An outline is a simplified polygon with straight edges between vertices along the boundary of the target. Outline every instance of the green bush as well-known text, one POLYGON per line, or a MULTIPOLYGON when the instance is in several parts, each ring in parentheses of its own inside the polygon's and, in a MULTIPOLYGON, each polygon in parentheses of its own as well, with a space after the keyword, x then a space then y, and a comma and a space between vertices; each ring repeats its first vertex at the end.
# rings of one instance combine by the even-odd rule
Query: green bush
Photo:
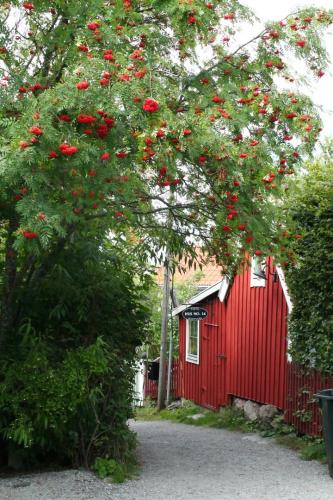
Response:
POLYGON ((109 457, 120 462, 129 460, 135 446, 135 435, 128 430, 127 419, 133 414, 131 408, 136 347, 140 342, 146 329, 147 316, 143 301, 146 286, 135 279, 134 269, 123 264, 114 254, 110 254, 105 248, 95 249, 95 254, 89 259, 90 246, 83 243, 76 247, 75 254, 64 251, 40 283, 31 283, 30 291, 21 295, 21 326, 1 354, 0 383, 0 435, 9 465, 19 468, 42 463, 49 463, 90 467, 97 457, 109 457))
POLYGON ((289 333, 291 341, 291 353, 294 360, 308 367, 314 367, 322 371, 333 373, 333 244, 333 167, 332 150, 328 148, 326 159, 324 158, 317 164, 311 166, 308 175, 298 181, 297 188, 291 191, 291 200, 289 212, 292 218, 292 229, 294 234, 303 236, 299 240, 296 236, 292 247, 297 264, 287 270, 286 276, 293 303, 293 309, 289 324, 289 333))
POLYGON ((112 478, 113 482, 120 483, 124 482, 127 476, 126 468, 115 460, 111 459, 98 457, 95 462, 92 468, 97 474, 101 479, 108 478, 112 478))

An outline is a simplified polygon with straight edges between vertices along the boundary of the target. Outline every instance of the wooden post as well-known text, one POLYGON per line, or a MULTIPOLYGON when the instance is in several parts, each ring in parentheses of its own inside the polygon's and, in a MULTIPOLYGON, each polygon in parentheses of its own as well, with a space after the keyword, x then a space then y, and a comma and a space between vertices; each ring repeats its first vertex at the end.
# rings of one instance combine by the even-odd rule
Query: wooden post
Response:
MULTIPOLYGON (((171 397, 172 375, 173 353, 173 338, 174 332, 173 323, 173 319, 171 316, 171 329, 169 341, 169 348, 168 365, 167 380, 166 401, 166 405, 169 405, 171 401, 170 402, 171 397)), ((178 305, 173 285, 173 277, 172 279, 172 287, 170 293, 172 308, 177 307, 178 305)))
POLYGON ((166 363, 167 343, 168 321, 169 312, 170 290, 170 278, 169 259, 167 255, 165 262, 164 271, 163 293, 162 308, 161 336, 160 353, 159 380, 158 381, 158 393, 157 408, 159 411, 165 407, 166 391, 166 363))
POLYGON ((168 406, 170 403, 171 394, 172 376, 172 372, 173 352, 173 327, 171 327, 171 329, 169 341, 169 346, 168 365, 167 378, 166 399, 166 405, 168 406))

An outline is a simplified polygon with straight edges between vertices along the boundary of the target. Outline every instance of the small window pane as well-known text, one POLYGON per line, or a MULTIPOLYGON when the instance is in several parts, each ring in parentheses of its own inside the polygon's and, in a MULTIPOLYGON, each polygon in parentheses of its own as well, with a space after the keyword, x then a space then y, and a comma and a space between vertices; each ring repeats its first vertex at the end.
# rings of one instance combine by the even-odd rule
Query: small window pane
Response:
POLYGON ((190 329, 189 334, 189 346, 188 353, 195 356, 198 354, 197 343, 198 345, 198 321, 193 320, 189 322, 190 329))
POLYGON ((254 256, 252 260, 251 266, 250 285, 252 287, 265 287, 266 285, 266 269, 265 271, 266 263, 264 258, 264 260, 255 256, 254 256))

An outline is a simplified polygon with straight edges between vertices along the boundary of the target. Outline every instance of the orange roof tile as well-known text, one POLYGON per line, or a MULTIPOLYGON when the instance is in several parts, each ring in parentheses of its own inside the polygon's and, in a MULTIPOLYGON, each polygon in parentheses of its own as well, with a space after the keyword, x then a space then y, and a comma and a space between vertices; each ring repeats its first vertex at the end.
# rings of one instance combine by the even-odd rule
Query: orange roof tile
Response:
MULTIPOLYGON (((182 259, 179 264, 179 268, 176 269, 174 276, 174 284, 180 284, 194 277, 197 272, 202 273, 202 277, 197 281, 195 283, 197 287, 204 286, 210 286, 222 280, 222 267, 216 264, 215 258, 209 257, 211 258, 206 258, 202 266, 202 271, 197 262, 196 269, 194 266, 190 267, 185 263, 185 259, 182 259)), ((162 286, 163 282, 164 268, 162 266, 156 269, 157 277, 157 284, 162 286)), ((203 258, 202 253, 198 248, 197 253, 199 258, 203 258)))

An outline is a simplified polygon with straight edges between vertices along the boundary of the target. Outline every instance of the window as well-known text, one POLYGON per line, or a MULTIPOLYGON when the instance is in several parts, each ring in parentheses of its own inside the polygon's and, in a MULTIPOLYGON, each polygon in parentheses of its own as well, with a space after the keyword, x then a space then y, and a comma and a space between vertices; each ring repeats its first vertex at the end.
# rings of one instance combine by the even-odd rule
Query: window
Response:
POLYGON ((251 269, 251 279, 250 286, 253 287, 265 287, 266 285, 266 264, 265 260, 263 260, 255 256, 252 260, 251 269))
POLYGON ((194 363, 199 364, 199 342, 200 320, 187 320, 186 323, 186 361, 194 363))

